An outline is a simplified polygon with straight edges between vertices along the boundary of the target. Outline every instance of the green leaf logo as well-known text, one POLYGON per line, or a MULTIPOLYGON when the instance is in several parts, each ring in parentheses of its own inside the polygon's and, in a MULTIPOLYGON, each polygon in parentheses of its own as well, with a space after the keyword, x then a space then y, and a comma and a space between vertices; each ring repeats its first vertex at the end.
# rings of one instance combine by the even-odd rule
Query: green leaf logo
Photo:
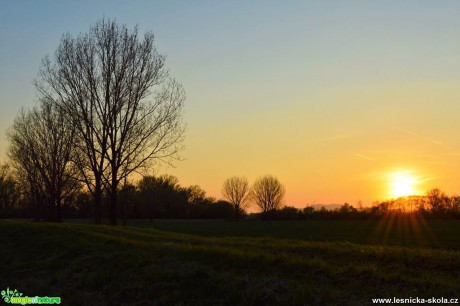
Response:
POLYGON ((9 289, 9 287, 7 287, 7 289, 0 292, 5 303, 11 303, 11 298, 14 297, 21 297, 22 295, 22 293, 18 292, 17 289, 14 289, 14 291, 9 289))

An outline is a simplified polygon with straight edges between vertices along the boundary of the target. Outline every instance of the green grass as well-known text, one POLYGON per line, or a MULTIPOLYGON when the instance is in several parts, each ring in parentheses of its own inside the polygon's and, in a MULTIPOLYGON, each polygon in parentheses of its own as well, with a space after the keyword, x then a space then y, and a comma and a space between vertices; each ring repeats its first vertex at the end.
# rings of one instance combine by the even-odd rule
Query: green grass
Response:
POLYGON ((151 222, 147 220, 129 220, 127 225, 146 227, 166 231, 210 237, 261 237, 297 239, 307 241, 351 242, 355 243, 376 245, 438 248, 451 249, 460 249, 460 222, 456 220, 434 220, 428 221, 420 219, 405 218, 395 219, 369 220, 365 221, 361 220, 307 221, 276 221, 268 222, 262 221, 240 222, 225 222, 217 220, 203 220, 198 222, 191 220, 155 220, 151 222))
POLYGON ((71 224, 36 223, 4 220, 0 222, 2 236, 0 289, 15 289, 29 296, 61 296, 63 305, 369 305, 373 297, 441 297, 456 298, 459 294, 460 251, 458 247, 459 223, 454 221, 427 222, 424 229, 414 230, 402 220, 393 222, 391 228, 378 222, 343 221, 317 222, 236 222, 214 221, 175 221, 135 222, 138 226, 118 227, 71 224))

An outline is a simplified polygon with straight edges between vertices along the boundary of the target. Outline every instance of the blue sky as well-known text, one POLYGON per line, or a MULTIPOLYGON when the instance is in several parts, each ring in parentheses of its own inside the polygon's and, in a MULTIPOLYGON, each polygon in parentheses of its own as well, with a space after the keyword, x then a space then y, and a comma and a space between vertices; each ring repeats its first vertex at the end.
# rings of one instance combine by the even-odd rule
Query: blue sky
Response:
POLYGON ((63 33, 70 32, 73 36, 85 31, 101 17, 115 18, 131 27, 138 24, 141 31, 150 30, 155 33, 158 51, 167 55, 167 65, 173 76, 183 83, 187 93, 185 116, 188 128, 184 160, 174 169, 162 167, 157 173, 171 173, 178 176, 182 184, 199 184, 212 196, 219 197, 222 180, 233 175, 245 175, 252 181, 260 175, 273 174, 286 184, 288 204, 302 207, 307 203, 356 201, 360 199, 367 202, 387 196, 383 173, 403 168, 420 178, 420 190, 436 186, 455 194, 459 179, 456 163, 460 149, 458 116, 460 69, 460 1, 450 1, 7 1, 1 0, 0 6, 0 160, 5 160, 7 147, 5 132, 20 108, 34 105, 36 98, 32 82, 45 55, 52 55, 63 33))

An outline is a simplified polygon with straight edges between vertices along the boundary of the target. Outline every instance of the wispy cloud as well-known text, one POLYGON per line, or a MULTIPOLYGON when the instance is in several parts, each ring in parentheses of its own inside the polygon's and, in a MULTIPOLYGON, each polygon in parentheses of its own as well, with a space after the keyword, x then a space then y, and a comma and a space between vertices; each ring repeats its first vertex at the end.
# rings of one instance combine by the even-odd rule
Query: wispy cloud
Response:
POLYGON ((371 157, 361 154, 355 153, 353 155, 360 158, 370 161, 375 161, 378 159, 371 157))
POLYGON ((427 140, 433 143, 440 145, 442 145, 442 142, 429 138, 427 138, 427 140))
POLYGON ((432 143, 439 145, 442 145, 442 142, 439 141, 428 137, 426 137, 413 131, 405 129, 399 128, 401 127, 393 126, 393 129, 401 131, 410 135, 412 135, 425 140, 432 143))

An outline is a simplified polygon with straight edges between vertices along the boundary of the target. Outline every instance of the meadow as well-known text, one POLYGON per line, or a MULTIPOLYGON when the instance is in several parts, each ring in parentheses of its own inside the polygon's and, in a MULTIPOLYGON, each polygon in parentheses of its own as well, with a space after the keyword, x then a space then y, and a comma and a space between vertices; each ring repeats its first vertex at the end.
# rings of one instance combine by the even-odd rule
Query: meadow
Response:
POLYGON ((407 218, 390 219, 367 221, 291 221, 275 222, 249 221, 239 222, 195 220, 142 220, 128 221, 128 226, 97 226, 83 223, 81 219, 61 224, 6 220, 0 221, 2 238, 0 283, 3 291, 8 287, 29 296, 61 296, 63 305, 370 305, 373 298, 441 298, 458 298, 460 290, 459 276, 460 266, 460 222, 445 220, 430 221, 407 218))

